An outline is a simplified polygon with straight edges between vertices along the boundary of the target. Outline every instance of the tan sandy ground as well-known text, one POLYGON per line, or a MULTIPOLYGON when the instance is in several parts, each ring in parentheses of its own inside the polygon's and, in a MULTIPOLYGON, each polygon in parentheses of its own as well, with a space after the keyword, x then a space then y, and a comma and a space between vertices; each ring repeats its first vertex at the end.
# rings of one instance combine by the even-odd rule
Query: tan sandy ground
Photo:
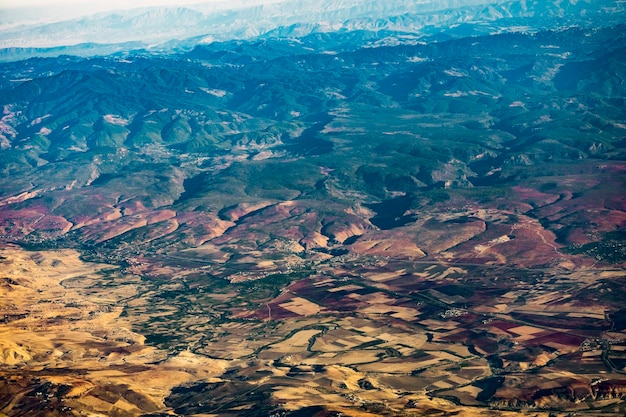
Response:
POLYGON ((321 354, 308 358, 301 361, 302 363, 311 365, 315 364, 326 365, 354 365, 379 361, 379 351, 375 350, 354 350, 349 352, 333 354, 335 353, 321 354))
POLYGON ((77 252, 69 250, 40 252, 27 252, 14 247, 0 248, 0 276, 4 278, 0 290, 0 316, 9 317, 0 326, 0 375, 8 370, 15 372, 15 366, 21 374, 35 372, 38 378, 57 384, 66 384, 71 387, 66 404, 87 411, 92 415, 121 413, 125 415, 136 415, 164 408, 163 400, 175 386, 202 378, 206 379, 223 374, 228 362, 210 359, 186 351, 170 358, 167 353, 144 345, 144 337, 131 331, 131 323, 121 316, 120 302, 137 293, 138 281, 137 277, 125 277, 124 284, 104 288, 88 287, 104 277, 100 274, 112 266, 87 263, 80 260, 77 252), (96 387, 111 387, 124 386, 125 391, 137 393, 136 397, 119 398, 113 403, 90 395, 96 387), (54 368, 68 368, 70 372, 55 373, 54 368))
POLYGON ((295 297, 288 302, 280 304, 281 307, 296 314, 303 316, 319 313, 321 309, 320 306, 305 299, 300 297, 295 297))
POLYGON ((279 343, 275 344, 270 347, 270 350, 283 353, 296 353, 305 352, 311 338, 321 332, 320 330, 303 330, 296 333, 291 337, 279 343))

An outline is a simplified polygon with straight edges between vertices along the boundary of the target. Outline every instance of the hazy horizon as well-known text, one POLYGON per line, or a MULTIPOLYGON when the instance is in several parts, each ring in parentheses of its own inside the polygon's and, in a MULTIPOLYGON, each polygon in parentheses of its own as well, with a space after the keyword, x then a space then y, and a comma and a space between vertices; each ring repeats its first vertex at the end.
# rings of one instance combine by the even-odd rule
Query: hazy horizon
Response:
MULTIPOLYGON (((55 0, 51 1, 41 0, 25 0, 21 1, 15 0, 6 0, 0 4, 0 9, 6 9, 29 8, 40 7, 48 9, 82 6, 85 8, 95 8, 104 10, 127 9, 145 7, 169 6, 173 5, 177 6, 207 3, 233 3, 225 0, 143 0, 125 1, 121 0, 103 1, 71 0, 55 0)), ((257 3, 261 4, 269 2, 266 0, 247 0, 246 3, 257 3)))
POLYGON ((110 1, 60 0, 47 1, 43 0, 7 0, 0 3, 0 32, 21 26, 54 23, 72 20, 101 13, 107 13, 154 7, 182 7, 201 8, 205 10, 221 10, 269 4, 288 0, 140 0, 130 1, 116 0, 110 1))

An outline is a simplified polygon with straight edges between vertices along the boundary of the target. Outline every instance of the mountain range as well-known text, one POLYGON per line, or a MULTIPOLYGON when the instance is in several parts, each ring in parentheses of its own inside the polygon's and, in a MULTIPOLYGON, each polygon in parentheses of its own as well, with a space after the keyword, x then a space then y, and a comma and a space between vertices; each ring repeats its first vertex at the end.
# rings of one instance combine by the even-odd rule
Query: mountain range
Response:
POLYGON ((559 415, 622 416, 626 410, 626 89, 626 32, 623 1, 456 1, 434 2, 322 0, 300 0, 253 6, 244 1, 217 10, 217 5, 108 12, 64 22, 4 27, 0 82, 0 415, 68 416, 85 415, 158 416, 171 415, 286 416, 559 415))
POLYGON ((201 3, 184 7, 164 7, 105 12, 65 21, 57 18, 55 22, 26 20, 15 12, 5 11, 6 16, 0 27, 4 27, 0 43, 3 60, 23 59, 32 56, 50 56, 64 53, 80 55, 100 54, 141 49, 163 52, 178 51, 191 48, 200 43, 260 37, 300 37, 313 33, 361 31, 389 31, 417 34, 421 37, 443 32, 450 36, 466 36, 504 31, 534 31, 559 27, 609 25, 620 23, 624 12, 623 1, 564 1, 474 0, 419 1, 395 0, 385 2, 356 0, 287 0, 260 5, 244 1, 232 3, 201 3))

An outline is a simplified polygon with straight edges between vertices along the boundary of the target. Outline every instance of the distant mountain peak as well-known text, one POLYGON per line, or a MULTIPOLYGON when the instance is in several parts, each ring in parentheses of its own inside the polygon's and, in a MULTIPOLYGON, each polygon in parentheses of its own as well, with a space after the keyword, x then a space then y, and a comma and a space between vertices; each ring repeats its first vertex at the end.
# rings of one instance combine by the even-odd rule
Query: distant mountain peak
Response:
MULTIPOLYGON (((234 39, 249 39, 259 36, 298 37, 317 32, 368 30, 373 31, 386 30, 427 35, 442 32, 454 32, 459 25, 471 24, 474 31, 490 33, 521 29, 536 30, 579 24, 583 26, 608 25, 624 18, 625 2, 611 0, 600 3, 589 0, 540 2, 523 0, 458 0, 426 1, 390 0, 383 2, 372 0, 293 0, 273 1, 260 5, 248 0, 239 1, 107 11, 62 21, 36 20, 24 20, 22 25, 10 12, 0 24, 0 49, 4 49, 3 60, 18 59, 29 56, 61 54, 63 49, 51 52, 50 48, 69 48, 69 53, 99 55, 126 49, 111 47, 131 42, 146 48, 168 51, 174 48, 189 47, 200 39, 223 41, 234 39), (91 53, 85 44, 104 45, 108 47, 93 47, 91 53)), ((471 30, 465 27, 465 36, 471 30)))

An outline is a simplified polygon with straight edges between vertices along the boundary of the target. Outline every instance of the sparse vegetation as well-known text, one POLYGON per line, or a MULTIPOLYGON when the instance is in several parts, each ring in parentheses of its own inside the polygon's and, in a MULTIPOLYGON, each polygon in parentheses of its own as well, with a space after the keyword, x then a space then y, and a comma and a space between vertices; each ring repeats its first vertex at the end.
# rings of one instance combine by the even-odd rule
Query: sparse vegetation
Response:
POLYGON ((531 33, 473 32, 471 37, 454 34, 418 41, 399 33, 316 33, 303 38, 213 43, 164 58, 139 51, 123 61, 117 57, 34 59, 21 64, 0 64, 0 91, 4 101, 0 132, 0 278, 0 414, 30 415, 43 406, 52 414, 155 415, 162 413, 253 416, 342 415, 502 415, 497 408, 529 416, 553 411, 624 414, 626 260, 624 222, 625 128, 623 47, 626 31, 620 26, 601 28, 575 27, 531 33))

